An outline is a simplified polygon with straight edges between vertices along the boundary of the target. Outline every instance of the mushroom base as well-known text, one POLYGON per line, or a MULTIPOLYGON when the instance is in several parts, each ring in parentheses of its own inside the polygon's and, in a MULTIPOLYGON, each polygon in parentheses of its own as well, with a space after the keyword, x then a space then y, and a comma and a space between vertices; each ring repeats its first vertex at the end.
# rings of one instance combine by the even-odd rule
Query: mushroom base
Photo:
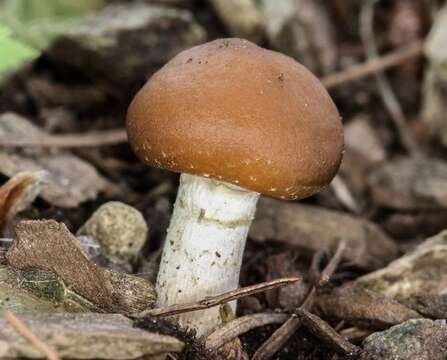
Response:
MULTIPOLYGON (((157 289, 159 307, 198 301, 207 296, 217 295, 238 288, 240 270, 247 234, 255 213, 258 194, 227 183, 197 176, 181 174, 180 185, 163 251, 156 285, 157 289)), ((206 310, 183 314, 177 317, 181 325, 196 329, 198 336, 205 335, 223 323, 218 306, 206 310)), ((235 304, 231 304, 234 311, 235 304)))

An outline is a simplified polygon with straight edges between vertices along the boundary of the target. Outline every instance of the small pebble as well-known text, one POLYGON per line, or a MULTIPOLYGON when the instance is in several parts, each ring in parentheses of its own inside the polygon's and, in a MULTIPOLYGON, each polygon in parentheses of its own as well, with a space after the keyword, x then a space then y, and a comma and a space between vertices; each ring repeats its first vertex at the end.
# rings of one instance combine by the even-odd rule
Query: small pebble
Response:
POLYGON ((77 235, 84 235, 91 236, 99 242, 107 254, 114 256, 127 261, 136 257, 139 253, 146 241, 148 232, 148 227, 145 220, 140 212, 134 208, 121 202, 108 202, 98 208, 90 218, 79 230, 77 235))

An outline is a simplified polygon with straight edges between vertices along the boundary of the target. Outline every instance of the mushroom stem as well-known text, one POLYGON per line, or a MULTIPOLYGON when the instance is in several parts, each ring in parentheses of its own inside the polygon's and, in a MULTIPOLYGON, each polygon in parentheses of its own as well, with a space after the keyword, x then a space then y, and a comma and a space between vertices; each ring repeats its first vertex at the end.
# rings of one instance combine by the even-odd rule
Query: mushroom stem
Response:
MULTIPOLYGON (((158 307, 197 301, 206 297, 232 290, 238 287, 240 269, 248 230, 253 219, 259 194, 228 183, 197 176, 181 174, 180 185, 163 251, 157 281, 158 307)), ((219 307, 180 315, 178 319, 181 325, 195 329, 198 336, 207 334, 222 324, 219 307)), ((234 311, 236 304, 231 304, 234 311)))

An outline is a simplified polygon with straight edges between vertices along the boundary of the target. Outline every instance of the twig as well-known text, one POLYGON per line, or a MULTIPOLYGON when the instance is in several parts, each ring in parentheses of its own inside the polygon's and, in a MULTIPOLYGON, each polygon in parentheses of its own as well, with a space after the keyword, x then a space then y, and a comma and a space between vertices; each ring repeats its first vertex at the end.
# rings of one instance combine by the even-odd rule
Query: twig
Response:
POLYGON ((287 320, 289 316, 283 313, 260 313, 256 314, 248 315, 235 319, 224 326, 216 330, 207 337, 205 344, 208 349, 217 349, 226 343, 239 336, 253 329, 271 324, 282 324, 287 320))
POLYGON ((36 348, 43 353, 47 359, 52 360, 58 360, 60 359, 57 353, 52 348, 35 336, 27 326, 21 321, 11 312, 7 310, 3 310, 1 313, 4 318, 25 338, 36 348))
POLYGON ((334 254, 322 272, 318 283, 318 288, 321 288, 327 285, 331 277, 334 273, 336 269, 341 261, 344 252, 346 248, 346 242, 344 241, 340 241, 342 242, 339 242, 338 246, 334 254))
POLYGON ((351 343, 342 336, 333 328, 326 322, 315 315, 303 309, 297 309, 297 314, 300 318, 300 319, 309 331, 322 340, 332 348, 336 350, 336 351, 345 355, 353 355, 359 352, 359 348, 351 343))
MULTIPOLYGON (((390 114, 401 140, 403 145, 409 153, 416 154, 420 153, 420 150, 416 142, 406 127, 406 120, 402 109, 394 93, 388 80, 383 72, 377 72, 375 75, 380 95, 385 106, 390 114)), ((360 31, 362 40, 368 59, 378 59, 378 52, 375 39, 373 22, 374 20, 374 12, 375 4, 380 0, 367 0, 362 7, 360 17, 360 31)))
POLYGON ((355 65, 336 73, 328 75, 322 78, 321 81, 326 88, 329 89, 367 77, 390 68, 398 66, 414 58, 421 56, 423 52, 423 41, 416 41, 407 45, 379 58, 373 59, 361 64, 355 65))
MULTIPOLYGON (((319 268, 324 255, 326 254, 325 250, 321 249, 319 249, 315 254, 314 252, 309 270, 308 276, 309 288, 313 287, 313 286, 317 285, 318 282, 321 276, 321 272, 319 268)), ((308 293, 311 290, 309 289, 308 293)))
POLYGON ((301 320, 293 313, 292 316, 278 329, 273 333, 255 353, 252 358, 252 360, 257 360, 270 359, 289 339, 296 331, 301 325, 301 320))
MULTIPOLYGON (((252 360, 264 360, 269 359, 283 346, 302 324, 301 320, 296 314, 292 314, 292 316, 278 329, 270 337, 255 353, 252 358, 252 360)), ((319 279, 316 283, 316 285, 311 286, 310 290, 303 303, 299 308, 303 310, 310 310, 313 305, 317 288, 318 287, 326 284, 325 279, 330 277, 333 273, 341 260, 343 252, 346 246, 345 242, 340 242, 334 255, 321 274, 319 279)), ((315 267, 316 260, 314 260, 313 263, 315 267)), ((315 257, 316 258, 318 253, 317 253, 315 257)))
POLYGON ((229 302, 233 300, 278 287, 295 283, 301 279, 297 277, 291 277, 287 278, 281 278, 234 290, 212 297, 207 297, 200 301, 194 303, 174 305, 162 308, 150 309, 133 315, 134 318, 156 317, 163 316, 170 316, 209 308, 229 302))
POLYGON ((53 147, 64 148, 91 147, 113 145, 127 142, 127 137, 126 130, 122 128, 111 130, 106 130, 98 132, 92 132, 84 134, 52 135, 45 135, 36 137, 6 138, 0 137, 0 147, 46 147, 44 148, 53 147))

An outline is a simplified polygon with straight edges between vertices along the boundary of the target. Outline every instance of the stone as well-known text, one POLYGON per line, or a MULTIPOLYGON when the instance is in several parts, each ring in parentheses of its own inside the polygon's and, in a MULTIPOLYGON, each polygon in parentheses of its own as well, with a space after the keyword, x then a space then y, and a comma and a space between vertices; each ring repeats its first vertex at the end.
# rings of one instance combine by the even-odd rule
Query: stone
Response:
POLYGON ((145 243, 148 235, 148 227, 142 214, 136 209, 121 202, 114 201, 102 204, 78 231, 76 235, 83 235, 90 236, 99 242, 106 254, 125 260, 135 259, 139 255, 140 251, 145 243))
POLYGON ((414 318, 421 318, 420 314, 395 300, 378 293, 354 285, 349 284, 335 289, 330 292, 319 294, 316 301, 318 308, 326 317, 340 321, 344 321, 349 324, 365 329, 385 329, 389 327, 414 318))
POLYGON ((366 353, 364 359, 381 360, 406 360, 410 359, 425 360, 444 360, 447 352, 447 324, 445 320, 438 320, 434 321, 427 319, 413 319, 392 327, 386 331, 375 333, 367 337, 363 343, 364 349, 366 353))

